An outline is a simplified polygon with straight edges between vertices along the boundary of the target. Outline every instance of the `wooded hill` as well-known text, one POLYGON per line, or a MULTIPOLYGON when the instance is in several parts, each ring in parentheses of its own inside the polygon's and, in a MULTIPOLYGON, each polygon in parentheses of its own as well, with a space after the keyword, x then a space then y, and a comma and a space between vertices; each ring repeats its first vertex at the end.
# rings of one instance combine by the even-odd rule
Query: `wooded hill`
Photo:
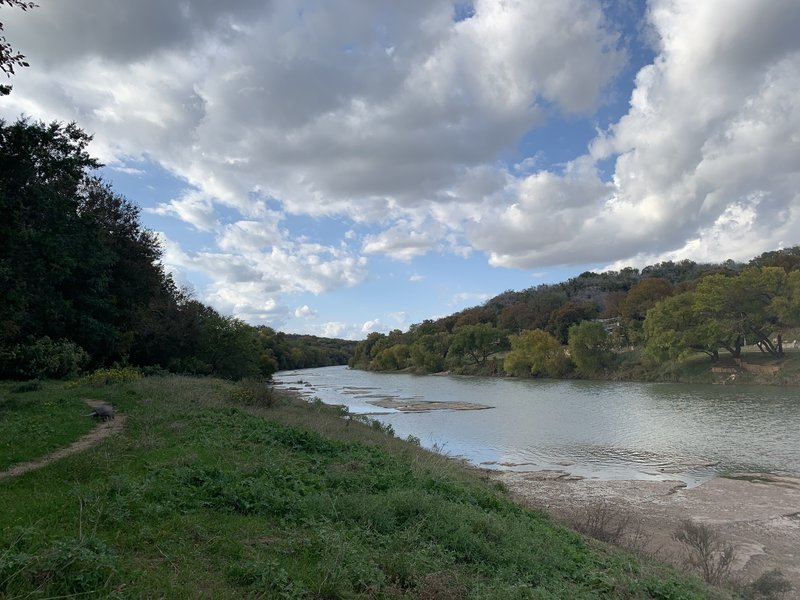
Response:
POLYGON ((448 370, 461 373, 506 374, 521 376, 608 376, 632 363, 646 367, 666 362, 679 363, 700 352, 717 359, 721 352, 737 359, 746 343, 755 344, 765 354, 780 360, 784 354, 782 335, 800 325, 800 246, 764 253, 745 264, 728 260, 718 264, 699 264, 689 260, 659 263, 640 270, 632 268, 600 273, 586 272, 563 283, 536 286, 522 291, 507 291, 482 304, 437 320, 428 320, 410 327, 407 332, 373 333, 358 344, 350 366, 370 370, 413 370, 419 372, 438 372, 448 370))
POLYGON ((0 338, 0 378, 66 378, 85 370, 120 363, 193 374, 206 374, 233 379, 271 375, 277 369, 345 364, 353 349, 354 342, 284 334, 264 326, 256 327, 217 312, 178 287, 159 262, 162 250, 155 234, 141 226, 138 207, 117 193, 93 172, 101 165, 86 152, 91 137, 73 124, 46 124, 23 119, 11 124, 0 121, 0 338))

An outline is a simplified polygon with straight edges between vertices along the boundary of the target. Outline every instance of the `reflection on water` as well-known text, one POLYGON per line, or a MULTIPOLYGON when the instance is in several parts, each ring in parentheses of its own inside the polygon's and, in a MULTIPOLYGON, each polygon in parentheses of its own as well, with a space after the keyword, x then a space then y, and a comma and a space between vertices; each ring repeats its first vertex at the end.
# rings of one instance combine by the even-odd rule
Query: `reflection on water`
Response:
POLYGON ((371 373, 339 367, 280 372, 273 377, 277 384, 320 398, 326 403, 346 405, 353 413, 367 413, 392 426, 399 437, 417 436, 424 445, 485 467, 527 471, 551 469, 590 478, 682 480, 693 486, 727 470, 800 473, 800 401, 797 389, 760 386, 726 386, 570 381, 533 381, 506 379, 371 373), (407 413, 377 407, 369 401, 387 399, 465 402, 493 405, 493 410, 407 413))

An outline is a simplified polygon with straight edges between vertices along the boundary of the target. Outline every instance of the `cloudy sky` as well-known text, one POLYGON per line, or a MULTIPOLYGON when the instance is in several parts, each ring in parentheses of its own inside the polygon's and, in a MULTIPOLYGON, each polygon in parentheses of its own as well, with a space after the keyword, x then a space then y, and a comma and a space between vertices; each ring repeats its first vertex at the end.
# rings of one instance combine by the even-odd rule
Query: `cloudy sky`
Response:
POLYGON ((686 258, 701 261, 750 258, 760 252, 800 243, 800 3, 796 0, 495 0, 173 0, 38 0, 39 7, 27 12, 0 6, 7 40, 31 62, 12 79, 14 92, 0 101, 0 118, 74 121, 95 136, 91 152, 105 163, 103 175, 115 189, 142 207, 143 222, 162 236, 165 266, 199 298, 224 313, 286 331, 355 338, 449 314, 504 291, 559 281, 582 271, 686 258))

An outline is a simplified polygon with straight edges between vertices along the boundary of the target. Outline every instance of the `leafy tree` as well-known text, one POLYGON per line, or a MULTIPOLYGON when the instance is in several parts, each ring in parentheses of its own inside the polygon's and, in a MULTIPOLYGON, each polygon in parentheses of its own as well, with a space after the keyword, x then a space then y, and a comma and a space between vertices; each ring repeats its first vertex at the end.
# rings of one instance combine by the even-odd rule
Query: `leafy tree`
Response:
POLYGON ((579 373, 586 376, 591 376, 603 371, 613 363, 613 354, 610 350, 608 335, 601 323, 594 321, 584 321, 569 327, 568 342, 570 355, 576 366, 579 373))
POLYGON ((374 369, 383 371, 392 370, 401 370, 406 368, 409 364, 410 349, 408 345, 402 344, 396 344, 379 352, 372 361, 371 365, 374 369))
POLYGON ((419 336, 410 347, 410 365, 423 372, 432 373, 440 372, 445 370, 445 360, 450 346, 451 338, 450 334, 443 332, 438 333, 432 333, 419 336))
POLYGON ((783 353, 778 332, 778 343, 773 343, 771 336, 778 326, 779 320, 773 309, 776 299, 787 293, 787 275, 782 267, 749 267, 736 276, 730 277, 720 274, 708 276, 697 284, 694 309, 700 318, 711 320, 716 324, 720 335, 719 344, 736 357, 740 355, 745 339, 749 336, 766 352, 779 358, 783 353))
POLYGON ((653 277, 642 280, 631 288, 620 307, 620 312, 629 340, 634 343, 642 340, 642 326, 648 310, 654 307, 659 300, 671 295, 673 286, 667 279, 653 277))
POLYGON ((503 331, 489 324, 466 325, 456 330, 449 349, 448 358, 459 364, 464 362, 481 367, 485 365, 488 357, 493 354, 505 350, 508 346, 508 338, 503 331))
POLYGON ((793 247, 776 250, 763 253, 750 261, 749 265, 755 267, 781 267, 788 273, 793 271, 800 270, 800 246, 793 246, 793 247))
POLYGON ((548 322, 547 329, 560 343, 565 344, 568 342, 568 332, 571 326, 580 322, 591 319, 597 316, 598 311, 595 305, 570 301, 560 307, 552 312, 548 322))
POLYGON ((522 331, 520 334, 510 336, 511 351, 507 354, 504 363, 504 369, 507 373, 519 376, 536 376, 559 377, 564 375, 568 369, 568 361, 561 344, 551 335, 540 329, 522 331))
POLYGON ((716 323, 702 317, 694 311, 695 299, 693 291, 665 298, 648 311, 643 327, 646 339, 645 355, 655 361, 678 360, 693 352, 703 352, 714 358, 718 356, 720 333, 716 323))

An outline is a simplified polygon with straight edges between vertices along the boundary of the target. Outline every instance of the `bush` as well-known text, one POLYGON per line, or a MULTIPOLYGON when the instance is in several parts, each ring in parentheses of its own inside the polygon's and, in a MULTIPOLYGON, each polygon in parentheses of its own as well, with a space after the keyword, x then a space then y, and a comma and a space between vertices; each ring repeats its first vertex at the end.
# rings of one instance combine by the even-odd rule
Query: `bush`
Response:
POLYGON ((264 408, 272 408, 276 402, 276 395, 273 390, 268 381, 262 378, 245 378, 238 383, 231 394, 231 400, 236 403, 264 408))
POLYGON ((698 570, 706 581, 712 584, 719 584, 729 575, 732 564, 735 559, 735 549, 730 543, 721 539, 718 533, 706 525, 688 519, 682 521, 672 536, 674 540, 683 544, 687 549, 688 555, 686 561, 687 565, 698 570))
POLYGON ((753 598, 769 600, 783 598, 792 591, 793 587, 780 570, 776 569, 764 573, 757 579, 750 584, 749 588, 753 598))
POLYGON ((134 367, 126 366, 122 367, 102 368, 97 370, 92 373, 81 378, 79 383, 92 386, 100 386, 131 382, 141 379, 142 375, 141 371, 134 367))
POLYGON ((0 377, 19 379, 67 379, 76 377, 89 360, 89 355, 79 346, 67 340, 61 340, 55 341, 46 336, 41 338, 0 350, 0 377))

